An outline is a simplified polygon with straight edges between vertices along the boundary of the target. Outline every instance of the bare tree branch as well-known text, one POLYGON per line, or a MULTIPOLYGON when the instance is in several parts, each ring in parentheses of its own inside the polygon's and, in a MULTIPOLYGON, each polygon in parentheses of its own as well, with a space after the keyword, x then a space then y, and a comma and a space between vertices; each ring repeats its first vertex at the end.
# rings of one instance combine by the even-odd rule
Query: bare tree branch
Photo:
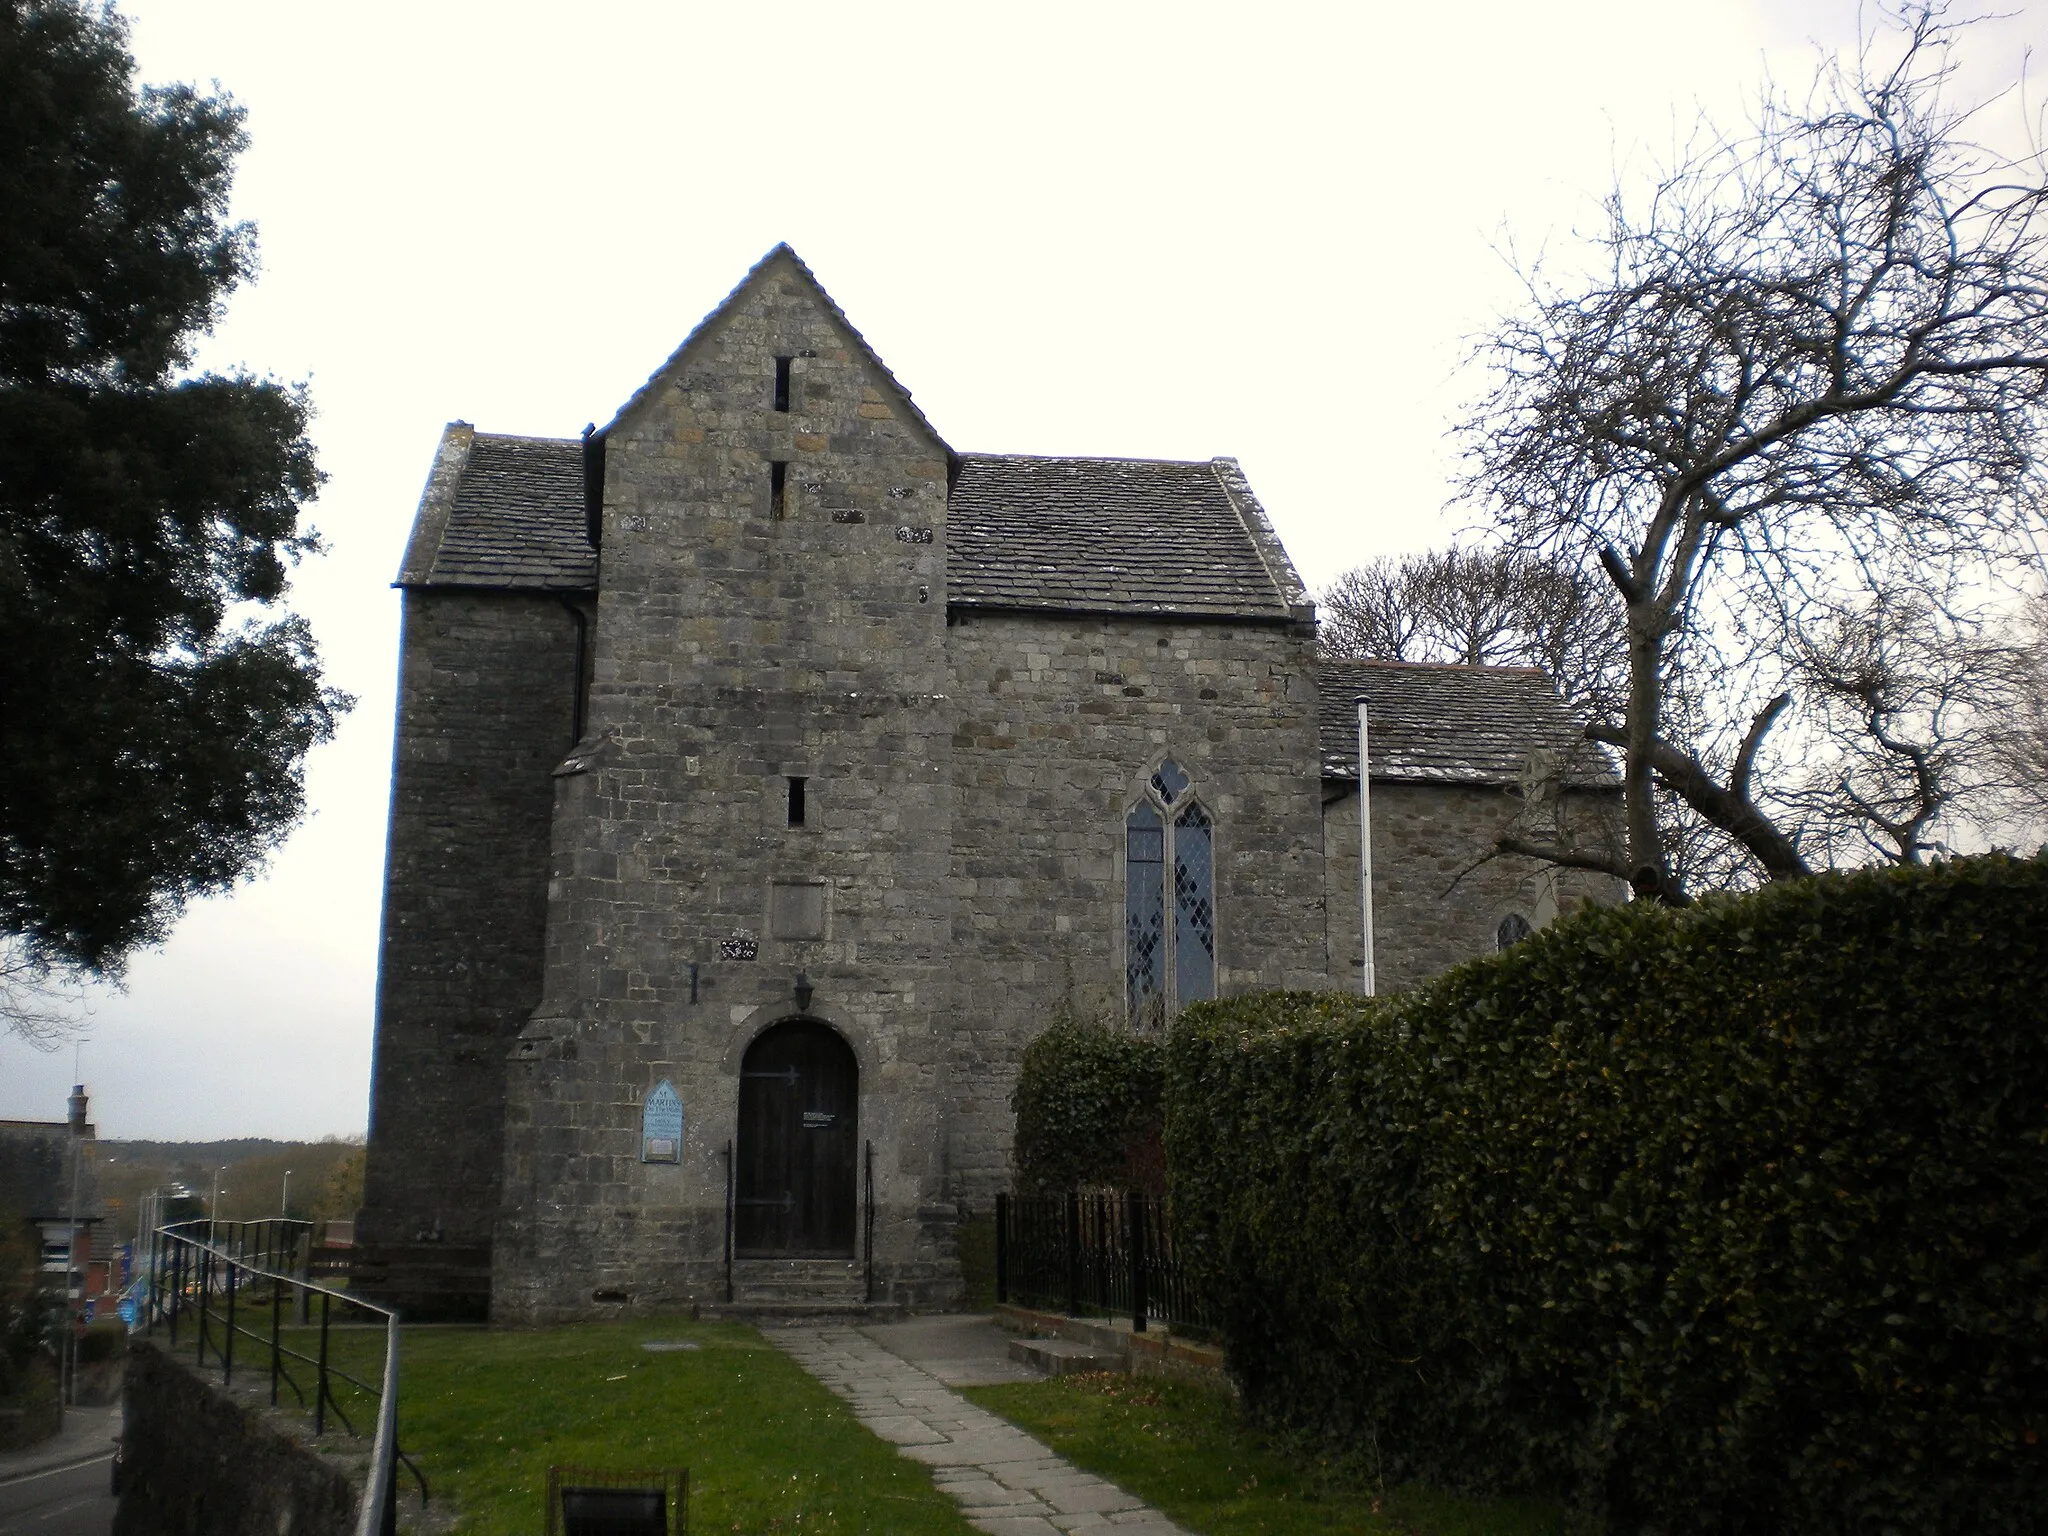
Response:
POLYGON ((1730 793, 1745 801, 1749 800, 1756 755, 1771 727, 1791 704, 1793 696, 1788 692, 1780 692, 1754 717, 1739 749, 1729 785, 1730 793))
POLYGON ((49 1052, 80 1036, 87 1026, 83 985, 74 977, 32 957, 18 940, 0 940, 0 1033, 17 1037, 36 1049, 49 1052))
POLYGON ((1848 68, 1825 67, 1806 101, 1766 98, 1752 135, 1710 136, 1639 199, 1617 190, 1606 205, 1605 275, 1579 291, 1528 278, 1531 304, 1482 344, 1495 383, 1464 431, 1467 495, 1487 507, 1509 546, 1571 570, 1604 569, 1624 608, 1625 700, 1604 740, 1622 749, 1627 861, 1637 888, 1667 901, 1684 892, 1671 862, 1684 818, 1695 816, 1742 848, 1769 879, 1800 874, 1873 832, 1891 857, 1917 858, 1972 781, 1969 688, 1925 688, 1934 671, 1903 655, 1881 690, 1859 694, 1801 666, 1799 639, 1840 613, 1864 610, 1901 579, 1946 595, 2028 557, 2040 523, 2041 443, 2048 442, 2048 191, 2039 164, 2009 165, 1966 141, 1967 115, 1943 106, 1944 52, 1961 33, 1928 5, 1898 15, 1896 59, 1881 67, 1874 42, 1848 68), (1835 775, 1827 786, 1768 740, 1819 744, 1835 775))
MULTIPOLYGON (((1812 874, 1794 842, 1752 803, 1720 784, 1697 759, 1658 738, 1651 743, 1650 762, 1658 780, 1712 824, 1722 829, 1749 851, 1772 879, 1812 874)), ((1613 745, 1625 745, 1626 733, 1598 723, 1586 729, 1590 738, 1613 745)), ((1636 864, 1630 879, 1639 880, 1644 865, 1636 864)))
POLYGON ((1496 840, 1495 848, 1498 853, 1532 858, 1557 866, 1586 870, 1626 881, 1630 873, 1622 860, 1617 859, 1611 850, 1589 849, 1556 844, 1514 835, 1504 835, 1496 840))

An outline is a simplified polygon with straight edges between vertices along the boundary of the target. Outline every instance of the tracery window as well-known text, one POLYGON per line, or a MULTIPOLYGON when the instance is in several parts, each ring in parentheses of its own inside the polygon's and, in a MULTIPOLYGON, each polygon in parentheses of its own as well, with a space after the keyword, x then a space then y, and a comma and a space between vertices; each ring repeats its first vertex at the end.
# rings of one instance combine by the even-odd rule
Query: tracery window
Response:
POLYGON ((1180 1006, 1215 997, 1214 825, 1211 816, 1190 792, 1190 777, 1169 758, 1151 776, 1147 793, 1126 817, 1126 960, 1128 1012, 1133 1025, 1157 1029, 1180 1006))

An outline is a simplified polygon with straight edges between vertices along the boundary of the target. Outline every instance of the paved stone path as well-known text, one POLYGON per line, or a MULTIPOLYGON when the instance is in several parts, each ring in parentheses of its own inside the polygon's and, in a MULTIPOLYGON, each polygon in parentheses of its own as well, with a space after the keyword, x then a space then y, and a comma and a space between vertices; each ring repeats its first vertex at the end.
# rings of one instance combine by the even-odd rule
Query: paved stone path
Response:
POLYGON ((1185 1536, 1168 1518, 1107 1481, 1072 1466, 1028 1434, 952 1392, 937 1376, 891 1352, 862 1330, 848 1325, 763 1330, 773 1341, 851 1405, 857 1417, 877 1435, 897 1445, 901 1454, 929 1465, 937 1486, 958 1501, 971 1523, 990 1536, 1057 1536, 1061 1532, 1100 1532, 1110 1536, 1185 1536))

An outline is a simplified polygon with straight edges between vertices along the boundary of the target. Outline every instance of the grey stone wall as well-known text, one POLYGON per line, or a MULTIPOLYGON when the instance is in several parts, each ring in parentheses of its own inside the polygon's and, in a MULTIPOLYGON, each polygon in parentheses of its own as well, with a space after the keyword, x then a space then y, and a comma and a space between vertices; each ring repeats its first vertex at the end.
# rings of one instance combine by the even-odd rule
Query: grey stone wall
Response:
POLYGON ((483 1299, 473 1281, 465 1294, 442 1294, 454 1269, 474 1271, 491 1241, 502 1163, 504 1056, 540 998, 553 767, 569 749, 574 709, 575 627, 562 602, 553 596, 444 590, 406 592, 379 981, 370 1140, 357 1250, 375 1287, 412 1317, 479 1310, 483 1299), (434 1254, 459 1249, 471 1256, 435 1272, 434 1254))
MULTIPOLYGON (((1494 950, 1500 921, 1513 912, 1539 928, 1580 900, 1617 901, 1626 893, 1619 881, 1581 871, 1554 870, 1520 857, 1490 857, 1494 843, 1523 810, 1523 802, 1506 786, 1374 781, 1372 788, 1376 989, 1383 993, 1409 988, 1460 962, 1494 950)), ((1359 879, 1359 802, 1354 782, 1328 781, 1324 826, 1330 984, 1355 992, 1362 985, 1363 911, 1359 879)), ((1612 797, 1603 791, 1566 791, 1575 818, 1592 819, 1612 797)))
POLYGON ((229 1395, 147 1340, 131 1341, 123 1417, 121 1498, 112 1530, 119 1536, 353 1536, 367 1459, 357 1453, 331 1458, 308 1449, 294 1425, 262 1404, 253 1390, 256 1377, 267 1383, 267 1372, 251 1373, 251 1395, 229 1395))
POLYGON ((953 1201, 984 1212, 1008 1180, 1013 1117, 1009 1104, 1021 1051, 1060 1008, 1119 1021, 1125 1017, 1124 818, 1163 757, 1179 762, 1215 825, 1218 993, 1323 985, 1325 961, 1312 635, 1307 626, 1262 626, 966 611, 956 613, 948 644, 954 699, 953 973, 961 995, 950 1029, 948 1161, 953 1201))
POLYGON ((494 1273, 493 1316, 524 1321, 715 1299, 720 1288, 727 1144, 734 1136, 740 1056, 762 1028, 793 1014, 792 983, 804 971, 817 988, 809 1011, 846 1035, 861 1065, 859 1138, 877 1147, 876 1264, 892 1299, 941 1300, 958 1290, 947 1225, 934 1217, 944 1189, 942 1129, 930 1106, 947 1098, 945 1032, 955 993, 947 968, 952 750, 944 650, 945 451, 808 282, 786 262, 750 288, 637 396, 610 431, 587 755, 558 784, 544 1001, 519 1044, 508 1085, 508 1156, 494 1273), (645 1094, 666 1077, 682 1096, 686 1127, 679 1165, 641 1163, 638 1130, 645 1094), (813 883, 823 891, 821 932, 790 933, 770 915, 778 883, 813 883), (770 409, 777 356, 793 357, 791 410, 770 409), (806 778, 806 824, 788 825, 788 778, 806 778), (771 504, 772 463, 786 464, 781 516, 771 504))

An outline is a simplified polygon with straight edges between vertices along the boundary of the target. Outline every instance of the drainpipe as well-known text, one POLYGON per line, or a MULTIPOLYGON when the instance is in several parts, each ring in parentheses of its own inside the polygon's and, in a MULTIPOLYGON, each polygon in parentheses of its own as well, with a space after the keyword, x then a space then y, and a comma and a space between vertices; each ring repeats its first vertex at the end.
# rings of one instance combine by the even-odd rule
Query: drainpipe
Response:
POLYGON ((574 625, 574 678, 572 700, 572 730, 569 744, 572 749, 582 741, 587 723, 588 691, 586 686, 589 640, 589 622, 578 598, 564 595, 560 600, 574 625))
POLYGON ((1359 786, 1360 881, 1362 908, 1363 962, 1362 969, 1363 995, 1376 996, 1374 910, 1372 868, 1368 741, 1368 707, 1365 698, 1357 699, 1359 786))

